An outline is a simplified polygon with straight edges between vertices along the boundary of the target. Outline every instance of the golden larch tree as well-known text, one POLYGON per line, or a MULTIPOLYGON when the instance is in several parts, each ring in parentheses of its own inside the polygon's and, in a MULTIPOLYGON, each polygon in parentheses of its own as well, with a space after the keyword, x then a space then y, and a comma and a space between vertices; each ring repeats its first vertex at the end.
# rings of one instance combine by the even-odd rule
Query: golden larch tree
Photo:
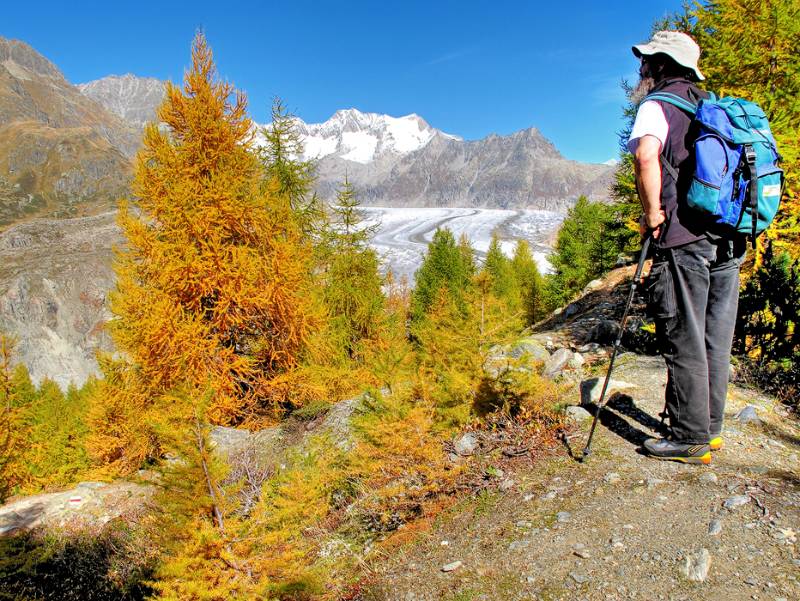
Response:
POLYGON ((202 34, 197 35, 192 46, 192 65, 181 88, 167 82, 165 98, 156 115, 166 127, 151 122, 145 129, 142 147, 136 158, 132 201, 122 201, 118 220, 126 239, 125 247, 115 253, 116 288, 111 294, 112 320, 109 325, 120 358, 104 358, 100 364, 106 376, 93 406, 91 451, 105 463, 132 470, 158 450, 157 425, 171 409, 169 392, 176 389, 214 392, 204 419, 216 424, 234 424, 272 411, 282 402, 286 376, 299 365, 307 341, 318 319, 310 287, 310 248, 304 243, 286 195, 279 192, 278 182, 268 179, 253 147, 254 127, 246 112, 246 96, 218 79, 210 50, 202 34), (271 385, 280 378, 283 386, 271 385))

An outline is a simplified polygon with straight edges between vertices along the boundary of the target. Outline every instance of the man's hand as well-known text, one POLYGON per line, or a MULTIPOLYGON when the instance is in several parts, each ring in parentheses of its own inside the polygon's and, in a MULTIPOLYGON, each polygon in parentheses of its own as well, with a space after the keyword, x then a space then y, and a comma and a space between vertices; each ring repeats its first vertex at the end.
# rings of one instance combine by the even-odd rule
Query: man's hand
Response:
POLYGON ((656 214, 643 214, 640 219, 640 236, 644 237, 647 231, 651 231, 654 238, 658 238, 660 233, 660 226, 665 222, 666 218, 665 212, 663 210, 659 210, 656 214))

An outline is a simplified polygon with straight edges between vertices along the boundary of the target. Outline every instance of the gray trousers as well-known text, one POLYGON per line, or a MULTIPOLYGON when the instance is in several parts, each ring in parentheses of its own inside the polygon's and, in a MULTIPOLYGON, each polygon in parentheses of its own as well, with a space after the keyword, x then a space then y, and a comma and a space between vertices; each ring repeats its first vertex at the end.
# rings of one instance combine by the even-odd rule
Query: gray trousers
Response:
POLYGON ((746 250, 745 239, 738 237, 734 240, 726 239, 715 240, 703 239, 676 248, 656 250, 648 284, 650 310, 655 319, 658 342, 667 367, 666 408, 674 441, 694 444, 704 444, 721 433, 727 392, 731 349, 739 298, 739 274, 746 250))

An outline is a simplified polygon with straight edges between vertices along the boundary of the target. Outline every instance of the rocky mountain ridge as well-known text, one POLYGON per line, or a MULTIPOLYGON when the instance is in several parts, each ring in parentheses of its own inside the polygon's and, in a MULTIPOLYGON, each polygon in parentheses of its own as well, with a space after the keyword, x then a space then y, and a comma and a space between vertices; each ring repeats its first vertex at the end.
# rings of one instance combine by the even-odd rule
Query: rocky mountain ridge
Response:
POLYGON ((162 101, 164 94, 164 82, 155 78, 147 77, 138 77, 129 73, 121 76, 110 76, 75 86, 79 91, 125 121, 140 128, 155 118, 155 110, 162 101))
POLYGON ((63 74, 49 61, 24 42, 0 37, 0 228, 38 215, 61 216, 76 216, 112 207, 115 199, 126 191, 131 174, 131 158, 139 143, 139 135, 135 128, 82 94, 64 78, 63 74))
POLYGON ((318 190, 325 199, 332 197, 346 174, 356 187, 364 204, 386 206, 520 208, 566 211, 581 194, 598 201, 608 199, 613 168, 603 165, 584 164, 564 159, 550 141, 533 127, 507 136, 491 135, 481 140, 467 141, 435 134, 425 146, 413 152, 391 157, 383 157, 366 164, 355 163, 333 155, 325 157, 318 162, 318 190))
MULTIPOLYGON (((321 123, 307 123, 297 117, 296 124, 304 146, 303 158, 317 163, 317 193, 331 202, 345 175, 356 186, 363 204, 381 206, 524 208, 565 211, 581 194, 595 200, 607 200, 614 166, 605 164, 587 164, 565 159, 537 128, 528 128, 507 136, 493 134, 482 139, 469 141, 434 128, 416 113, 400 117, 364 112, 351 108, 336 111, 330 119, 321 123)), ((78 86, 81 90, 117 114, 135 114, 137 121, 153 119, 160 99, 155 92, 153 80, 113 76, 78 86)), ((256 144, 263 143, 263 136, 258 135, 256 144)))

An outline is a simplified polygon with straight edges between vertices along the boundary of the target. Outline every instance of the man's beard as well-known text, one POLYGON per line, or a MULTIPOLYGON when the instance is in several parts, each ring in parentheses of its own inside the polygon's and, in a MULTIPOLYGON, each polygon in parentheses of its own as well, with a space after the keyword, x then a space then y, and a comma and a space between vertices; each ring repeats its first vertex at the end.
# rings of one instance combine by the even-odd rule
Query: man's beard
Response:
POLYGON ((638 105, 656 85, 655 79, 651 77, 640 77, 638 83, 631 90, 628 97, 634 106, 638 105))

